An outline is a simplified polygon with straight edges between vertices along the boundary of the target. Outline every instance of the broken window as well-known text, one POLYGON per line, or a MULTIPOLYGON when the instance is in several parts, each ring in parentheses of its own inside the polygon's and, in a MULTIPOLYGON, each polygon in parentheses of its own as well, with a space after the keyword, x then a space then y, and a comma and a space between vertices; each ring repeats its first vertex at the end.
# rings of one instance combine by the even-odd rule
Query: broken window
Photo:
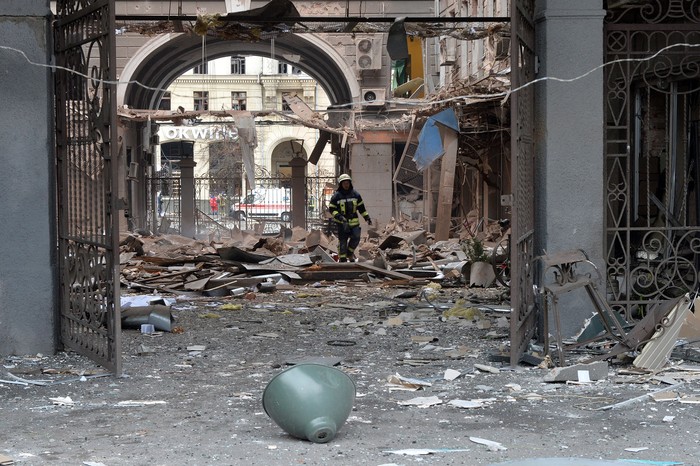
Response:
POLYGON ((246 92, 231 92, 231 110, 246 110, 247 95, 246 92))
POLYGON ((205 111, 209 109, 208 103, 209 97, 209 91, 193 91, 194 105, 194 111, 205 111))

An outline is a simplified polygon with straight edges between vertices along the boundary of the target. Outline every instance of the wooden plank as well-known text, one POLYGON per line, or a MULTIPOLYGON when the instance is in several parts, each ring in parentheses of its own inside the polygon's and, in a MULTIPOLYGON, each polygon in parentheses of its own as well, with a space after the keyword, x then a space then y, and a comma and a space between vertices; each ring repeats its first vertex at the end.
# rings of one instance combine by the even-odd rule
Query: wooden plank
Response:
POLYGON ((355 265, 385 276, 395 279, 404 280, 409 280, 413 278, 408 275, 401 273, 387 270, 379 268, 369 264, 363 263, 355 263, 355 265))
POLYGON ((187 290, 194 291, 199 291, 203 290, 211 278, 211 276, 200 279, 191 281, 184 284, 184 288, 187 290))
POLYGON ((438 197, 437 213, 435 237, 435 241, 443 241, 449 239, 449 235, 451 223, 452 204, 454 187, 455 171, 458 143, 458 135, 450 129, 440 127, 440 131, 442 138, 445 152, 442 158, 440 181, 440 189, 438 197))
POLYGON ((342 280, 359 279, 361 274, 366 273, 366 271, 354 269, 339 270, 305 270, 297 272, 303 281, 342 280))
POLYGON ((194 269, 184 271, 180 271, 166 274, 162 274, 144 279, 136 281, 134 282, 140 284, 144 284, 156 281, 166 280, 184 275, 187 275, 198 271, 200 268, 192 268, 194 269))

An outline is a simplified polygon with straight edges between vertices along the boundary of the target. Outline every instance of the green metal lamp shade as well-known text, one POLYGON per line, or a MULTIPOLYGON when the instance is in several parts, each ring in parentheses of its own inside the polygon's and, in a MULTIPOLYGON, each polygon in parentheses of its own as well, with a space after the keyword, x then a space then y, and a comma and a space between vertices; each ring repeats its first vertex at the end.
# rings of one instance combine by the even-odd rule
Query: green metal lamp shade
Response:
POLYGON ((298 364, 274 376, 264 391, 262 401, 265 412, 278 426, 294 437, 309 440, 315 443, 326 443, 334 438, 338 430, 346 421, 353 407, 356 390, 353 380, 345 373, 335 368, 319 364, 298 364))

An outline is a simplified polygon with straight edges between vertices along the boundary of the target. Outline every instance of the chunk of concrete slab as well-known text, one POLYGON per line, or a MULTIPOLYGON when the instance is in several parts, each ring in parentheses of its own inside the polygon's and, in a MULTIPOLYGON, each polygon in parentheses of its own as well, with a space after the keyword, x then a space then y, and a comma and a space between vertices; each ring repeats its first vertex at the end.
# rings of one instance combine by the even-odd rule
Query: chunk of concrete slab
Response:
POLYGON ((599 361, 588 364, 581 364, 565 367, 552 369, 543 379, 546 382, 555 382, 578 381, 580 380, 579 371, 588 371, 589 380, 594 381, 604 379, 608 376, 608 363, 604 361, 599 361))

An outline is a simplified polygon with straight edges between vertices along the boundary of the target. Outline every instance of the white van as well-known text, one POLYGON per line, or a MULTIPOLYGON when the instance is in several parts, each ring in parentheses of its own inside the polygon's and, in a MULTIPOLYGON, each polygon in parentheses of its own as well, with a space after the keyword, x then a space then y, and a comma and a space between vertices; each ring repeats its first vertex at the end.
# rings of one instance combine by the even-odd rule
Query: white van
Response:
POLYGON ((284 222, 291 221, 291 188, 258 188, 249 193, 243 200, 231 206, 229 214, 236 220, 242 220, 246 218, 261 218, 278 219, 284 222))

